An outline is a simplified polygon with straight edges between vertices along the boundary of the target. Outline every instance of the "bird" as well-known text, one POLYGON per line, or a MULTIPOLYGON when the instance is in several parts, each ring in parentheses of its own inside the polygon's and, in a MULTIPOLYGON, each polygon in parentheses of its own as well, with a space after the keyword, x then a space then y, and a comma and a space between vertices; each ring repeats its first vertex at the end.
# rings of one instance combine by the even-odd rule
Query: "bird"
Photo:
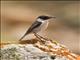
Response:
POLYGON ((45 15, 41 15, 36 18, 36 19, 29 28, 26 32, 19 40, 20 41, 27 35, 31 33, 37 34, 36 37, 37 35, 40 36, 36 33, 43 31, 45 31, 47 29, 49 22, 50 19, 53 18, 57 18, 54 16, 49 16, 45 15))

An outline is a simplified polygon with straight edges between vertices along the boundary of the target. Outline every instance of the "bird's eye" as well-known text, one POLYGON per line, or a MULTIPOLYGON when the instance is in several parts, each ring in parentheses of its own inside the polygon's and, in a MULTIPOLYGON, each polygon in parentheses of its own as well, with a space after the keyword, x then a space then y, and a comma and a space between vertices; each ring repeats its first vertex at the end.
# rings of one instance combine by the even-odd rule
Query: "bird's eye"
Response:
POLYGON ((37 18, 39 18, 45 20, 49 19, 49 17, 47 16, 41 16, 37 18))

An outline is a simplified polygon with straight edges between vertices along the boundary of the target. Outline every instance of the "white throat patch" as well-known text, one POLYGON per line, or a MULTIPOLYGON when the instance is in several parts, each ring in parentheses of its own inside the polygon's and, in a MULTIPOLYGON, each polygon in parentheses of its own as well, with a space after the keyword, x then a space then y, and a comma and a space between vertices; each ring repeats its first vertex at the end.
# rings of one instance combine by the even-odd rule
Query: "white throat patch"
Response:
POLYGON ((36 19, 38 20, 36 21, 43 22, 45 21, 39 18, 40 19, 36 19))

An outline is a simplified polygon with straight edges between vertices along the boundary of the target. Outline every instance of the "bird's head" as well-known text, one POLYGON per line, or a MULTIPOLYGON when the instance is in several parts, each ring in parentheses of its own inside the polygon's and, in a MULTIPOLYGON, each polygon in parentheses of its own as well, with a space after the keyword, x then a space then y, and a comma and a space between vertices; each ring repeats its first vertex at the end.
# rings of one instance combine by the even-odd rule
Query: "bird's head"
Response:
POLYGON ((38 17, 38 19, 47 20, 53 18, 57 18, 53 16, 54 17, 50 16, 48 16, 42 15, 38 17))

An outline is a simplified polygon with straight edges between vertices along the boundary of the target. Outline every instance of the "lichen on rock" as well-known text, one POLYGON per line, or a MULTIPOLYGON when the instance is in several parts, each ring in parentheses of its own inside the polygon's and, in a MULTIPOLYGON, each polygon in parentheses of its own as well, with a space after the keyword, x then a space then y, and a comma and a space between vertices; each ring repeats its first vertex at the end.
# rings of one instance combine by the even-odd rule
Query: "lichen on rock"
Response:
POLYGON ((2 49, 1 47, 1 51, 0 56, 1 54, 0 59, 3 60, 69 60, 65 57, 55 56, 56 55, 52 56, 48 54, 48 53, 43 51, 36 47, 31 44, 27 44, 23 45, 19 44, 7 44, 9 45, 5 45, 2 49))

